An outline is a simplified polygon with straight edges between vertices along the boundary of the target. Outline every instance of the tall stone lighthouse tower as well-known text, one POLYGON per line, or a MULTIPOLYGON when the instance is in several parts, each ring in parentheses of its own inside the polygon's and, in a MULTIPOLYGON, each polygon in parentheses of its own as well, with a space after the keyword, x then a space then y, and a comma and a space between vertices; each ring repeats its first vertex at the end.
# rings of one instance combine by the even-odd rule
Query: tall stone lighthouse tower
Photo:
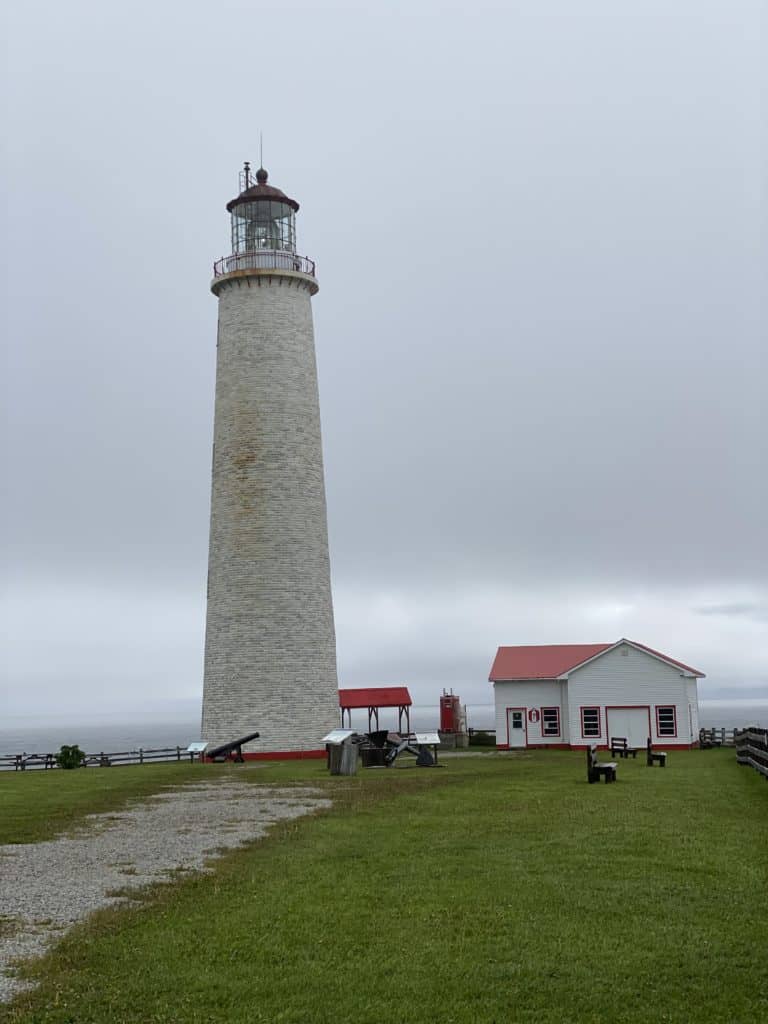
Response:
POLYGON ((321 738, 338 724, 338 692, 317 378, 310 299, 318 290, 314 262, 296 253, 295 215, 300 205, 271 184, 263 167, 253 176, 248 163, 240 176, 240 194, 226 205, 231 217, 232 254, 216 262, 211 289, 218 299, 218 338, 202 738, 216 745, 259 730, 260 738, 244 748, 250 753, 303 752, 322 750, 321 738))

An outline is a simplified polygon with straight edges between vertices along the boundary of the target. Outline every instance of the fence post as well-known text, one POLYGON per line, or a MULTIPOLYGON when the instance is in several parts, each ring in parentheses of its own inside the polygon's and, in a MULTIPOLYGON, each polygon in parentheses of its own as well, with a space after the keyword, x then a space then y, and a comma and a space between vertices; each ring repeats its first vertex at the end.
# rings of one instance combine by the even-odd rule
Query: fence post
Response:
POLYGON ((177 745, 176 749, 177 753, 177 761, 180 762, 181 758, 181 748, 177 745))
POLYGON ((143 765, 143 748, 139 748, 139 763, 143 765))

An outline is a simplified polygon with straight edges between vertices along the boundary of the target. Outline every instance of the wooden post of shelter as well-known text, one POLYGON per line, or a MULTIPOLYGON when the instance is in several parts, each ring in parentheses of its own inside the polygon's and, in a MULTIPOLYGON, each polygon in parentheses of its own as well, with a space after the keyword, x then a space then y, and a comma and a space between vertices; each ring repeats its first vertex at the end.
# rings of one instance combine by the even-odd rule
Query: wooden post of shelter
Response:
POLYGON ((405 716, 406 724, 406 733, 410 735, 410 710, 409 706, 405 704, 401 704, 398 709, 398 730, 401 734, 403 733, 402 722, 403 716, 405 716))
POLYGON ((345 689, 339 689, 339 703, 341 711, 341 725, 345 727, 345 711, 348 717, 348 727, 351 728, 351 709, 368 709, 368 731, 373 733, 375 724, 375 731, 380 731, 379 709, 390 707, 398 709, 398 731, 403 732, 403 717, 405 717, 408 732, 410 732, 410 708, 412 701, 406 686, 380 687, 345 689))
MULTIPOLYGON (((368 731, 370 732, 374 731, 372 727, 372 721, 375 720, 375 727, 377 732, 379 729, 379 710, 378 706, 368 706, 368 731)), ((350 720, 351 718, 351 711, 350 713, 350 720)))

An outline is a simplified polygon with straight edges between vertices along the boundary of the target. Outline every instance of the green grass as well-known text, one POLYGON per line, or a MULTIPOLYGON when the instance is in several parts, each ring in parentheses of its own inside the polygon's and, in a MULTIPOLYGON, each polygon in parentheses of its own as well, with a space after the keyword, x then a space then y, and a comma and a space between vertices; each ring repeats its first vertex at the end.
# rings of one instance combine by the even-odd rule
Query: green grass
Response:
POLYGON ((114 811, 169 786, 175 786, 200 778, 201 766, 187 763, 172 763, 132 767, 97 768, 46 771, 0 772, 0 844, 34 842, 47 839, 80 823, 86 814, 114 811))
MULTIPOLYGON (((447 759, 440 770, 396 769, 364 772, 355 778, 328 779, 320 765, 309 763, 234 770, 253 782, 315 781, 337 794, 334 810, 277 826, 267 839, 223 857, 214 874, 154 889, 142 906, 102 912, 70 933, 48 957, 27 969, 42 985, 7 1009, 8 1021, 59 1024, 247 1021, 287 1024, 440 1022, 444 1024, 567 1024, 710 1021, 751 1024, 768 1018, 768 973, 765 954, 768 828, 768 785, 754 772, 737 766, 731 750, 671 754, 667 768, 646 769, 643 760, 621 762, 618 785, 586 785, 582 753, 558 752, 447 759)), ((65 773, 49 773, 44 783, 53 790, 65 773)), ((143 769, 116 769, 140 782, 143 769)), ((101 772, 81 772, 95 784, 101 772)), ((78 814, 88 801, 80 792, 78 814)))
POLYGON ((107 769, 93 768, 59 771, 32 770, 0 773, 0 844, 38 842, 78 827, 89 814, 116 811, 163 790, 201 781, 207 782, 223 773, 252 781, 281 783, 299 781, 310 772, 318 773, 318 761, 251 763, 243 765, 228 764, 203 766, 187 762, 115 767, 107 769))

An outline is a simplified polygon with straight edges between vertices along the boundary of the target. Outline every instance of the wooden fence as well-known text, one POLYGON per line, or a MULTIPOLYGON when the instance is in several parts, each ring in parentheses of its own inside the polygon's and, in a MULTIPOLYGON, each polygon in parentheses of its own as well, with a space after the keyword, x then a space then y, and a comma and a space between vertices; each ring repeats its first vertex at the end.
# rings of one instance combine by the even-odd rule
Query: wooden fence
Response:
POLYGON ((724 728, 701 728, 699 732, 699 746, 703 749, 725 746, 735 746, 739 730, 735 728, 724 728))
POLYGON ((748 728, 738 733, 736 740, 736 757, 738 764, 751 766, 768 780, 768 730, 753 728, 748 728))
MULTIPOLYGON (((83 767, 107 767, 131 764, 144 764, 162 762, 178 762, 187 757, 192 761, 196 755, 187 752, 185 748, 179 746, 168 748, 146 749, 118 752, 103 752, 86 754, 83 767)), ((55 759, 56 755, 52 753, 40 754, 31 754, 24 753, 12 755, 0 755, 0 770, 36 770, 59 769, 55 759)))

